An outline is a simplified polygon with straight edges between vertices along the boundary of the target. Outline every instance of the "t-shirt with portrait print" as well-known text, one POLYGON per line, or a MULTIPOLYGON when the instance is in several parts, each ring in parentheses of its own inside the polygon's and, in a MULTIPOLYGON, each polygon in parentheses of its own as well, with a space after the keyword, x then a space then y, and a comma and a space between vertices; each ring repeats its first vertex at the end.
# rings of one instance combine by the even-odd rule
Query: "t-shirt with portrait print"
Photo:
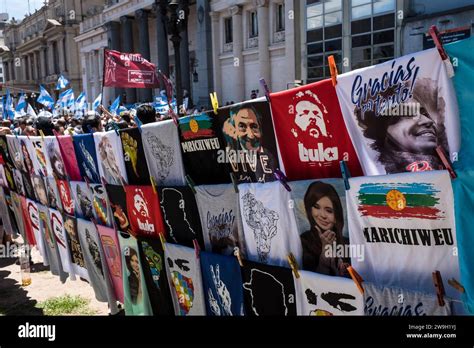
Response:
POLYGON ((127 172, 128 183, 134 185, 150 185, 150 176, 143 146, 141 130, 138 128, 127 128, 129 129, 120 130, 119 134, 121 139, 122 149, 126 172, 127 172))

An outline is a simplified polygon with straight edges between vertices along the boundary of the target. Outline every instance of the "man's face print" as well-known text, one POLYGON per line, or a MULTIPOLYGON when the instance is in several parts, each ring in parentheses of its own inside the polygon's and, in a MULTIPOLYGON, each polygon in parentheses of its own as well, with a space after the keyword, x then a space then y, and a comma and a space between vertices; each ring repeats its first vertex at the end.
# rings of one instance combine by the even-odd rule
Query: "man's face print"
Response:
POLYGON ((243 149, 249 150, 257 150, 260 146, 260 140, 262 136, 262 131, 256 115, 252 109, 248 108, 245 108, 240 110, 234 117, 235 127, 237 134, 238 139, 243 149))
POLYGON ((136 192, 136 193, 134 196, 134 207, 137 212, 142 216, 144 217, 148 217, 149 215, 148 208, 145 200, 140 192, 136 192))
POLYGON ((327 136, 327 132, 326 127, 324 120, 323 113, 319 106, 309 101, 304 100, 296 103, 296 110, 295 123, 302 131, 307 133, 311 136, 318 139, 321 135, 325 137, 327 136))

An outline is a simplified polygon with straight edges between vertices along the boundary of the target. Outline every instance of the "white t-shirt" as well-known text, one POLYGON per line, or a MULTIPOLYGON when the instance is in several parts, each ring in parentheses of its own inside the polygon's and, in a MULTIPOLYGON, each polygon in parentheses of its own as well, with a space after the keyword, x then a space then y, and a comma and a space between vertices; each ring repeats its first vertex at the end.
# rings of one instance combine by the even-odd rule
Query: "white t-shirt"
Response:
POLYGON ((128 182, 123 155, 120 136, 114 131, 110 131, 108 132, 97 132, 93 134, 95 144, 100 176, 105 178, 105 179, 108 184, 121 185, 123 180, 126 184, 128 182))

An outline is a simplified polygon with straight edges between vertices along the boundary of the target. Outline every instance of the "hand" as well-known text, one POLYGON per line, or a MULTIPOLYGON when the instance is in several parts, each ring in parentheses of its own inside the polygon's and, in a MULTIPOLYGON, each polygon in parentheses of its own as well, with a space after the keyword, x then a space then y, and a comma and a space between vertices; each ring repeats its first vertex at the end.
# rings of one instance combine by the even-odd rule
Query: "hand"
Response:
POLYGON ((321 240, 323 251, 326 245, 332 245, 336 240, 336 233, 330 230, 324 231, 324 232, 317 227, 315 228, 318 230, 319 236, 321 240))
POLYGON ((233 126, 230 122, 230 118, 226 120, 223 126, 223 133, 235 140, 237 140, 237 132, 235 126, 233 126))

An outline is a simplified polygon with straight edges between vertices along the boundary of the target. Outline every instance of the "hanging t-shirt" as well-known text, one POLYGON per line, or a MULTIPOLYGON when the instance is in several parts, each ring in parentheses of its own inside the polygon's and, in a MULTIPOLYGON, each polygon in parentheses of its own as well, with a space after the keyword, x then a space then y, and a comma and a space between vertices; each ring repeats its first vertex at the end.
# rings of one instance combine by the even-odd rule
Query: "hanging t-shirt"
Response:
POLYGON ((193 247, 193 239, 198 240, 200 247, 204 247, 201 224, 195 198, 191 189, 187 186, 181 187, 160 187, 159 190, 160 205, 164 224, 167 234, 167 240, 172 243, 193 247))
POLYGON ((33 175, 31 178, 34 194, 35 192, 36 201, 44 205, 48 205, 48 199, 47 192, 44 180, 42 176, 38 175, 33 175))
POLYGON ((77 232, 82 251, 85 264, 89 277, 89 281, 94 291, 96 299, 101 302, 107 302, 109 298, 107 279, 104 272, 104 268, 106 268, 106 262, 102 255, 101 246, 96 228, 92 222, 81 219, 77 219, 77 232))
MULTIPOLYGON (((43 262, 43 264, 48 265, 46 252, 45 251, 44 241, 42 235, 40 227, 39 214, 38 208, 36 203, 32 200, 26 198, 26 216, 32 232, 34 236, 35 242, 40 254, 47 263, 43 262)), ((3 220, 3 215, 2 218, 3 220)))
POLYGON ((5 176, 7 180, 8 188, 13 191, 16 191, 16 189, 14 177, 14 170, 15 170, 14 166, 8 163, 7 162, 4 166, 4 168, 5 176))
POLYGON ((76 280, 74 270, 72 266, 71 252, 69 248, 67 236, 63 224, 63 219, 61 213, 58 211, 53 209, 49 209, 49 213, 51 226, 51 229, 54 235, 59 252, 60 259, 63 271, 69 273, 72 280, 76 280))
POLYGON ((25 242, 32 246, 36 246, 36 239, 33 231, 33 227, 31 225, 31 220, 29 216, 29 210, 27 202, 27 198, 23 197, 24 196, 19 196, 20 200, 21 212, 21 217, 23 220, 23 224, 25 235, 26 237, 25 242))
POLYGON ((96 155, 96 151, 93 134, 81 134, 79 135, 73 135, 73 143, 76 157, 81 176, 83 178, 87 177, 91 183, 101 183, 96 155))
POLYGON ((200 257, 205 298, 207 314, 217 316, 240 316, 244 315, 244 307, 242 281, 240 267, 236 258, 232 256, 226 256, 205 252, 201 252, 200 257))
POLYGON ((15 168, 12 169, 13 174, 13 178, 15 183, 16 192, 21 195, 25 197, 26 193, 23 181, 23 177, 21 171, 15 168))
POLYGON ((113 228, 97 225, 97 230, 99 235, 107 265, 108 271, 112 285, 114 290, 115 296, 119 302, 124 303, 124 297, 121 255, 118 241, 117 236, 117 232, 113 228))
POLYGON ((165 264, 164 251, 160 241, 153 238, 139 236, 137 238, 140 257, 145 281, 149 294, 150 301, 154 315, 174 315, 174 310, 166 273, 165 268, 165 264))
POLYGON ((21 172, 22 180, 23 183, 26 196, 26 197, 34 200, 36 199, 32 184, 31 177, 28 173, 24 172, 21 172))
POLYGON ((94 218, 92 200, 92 196, 91 192, 87 183, 79 181, 71 181, 70 183, 71 193, 73 200, 75 204, 75 213, 77 217, 89 220, 94 218))
POLYGON ((25 229, 23 215, 21 203, 22 196, 18 195, 17 193, 12 191, 10 194, 11 196, 11 205, 14 216, 18 229, 18 233, 22 236, 24 240, 26 240, 25 229))
POLYGON ((61 198, 60 197, 58 189, 56 180, 52 177, 46 177, 45 180, 45 184, 47 192, 48 199, 49 205, 50 208, 62 210, 61 198))
POLYGON ((119 240, 122 259, 123 286, 124 290, 124 297, 125 315, 151 315, 153 314, 148 294, 138 250, 137 240, 131 235, 120 232, 118 232, 118 236, 119 240))
POLYGON ((40 225, 41 232, 44 240, 45 251, 47 256, 48 263, 52 274, 60 277, 60 281, 63 283, 67 280, 68 275, 63 269, 59 252, 59 248, 54 234, 52 230, 52 226, 48 207, 38 204, 38 208, 40 225))
POLYGON ((287 257, 290 252, 294 255, 298 264, 301 264, 302 254, 302 249, 295 218, 294 212, 289 205, 291 198, 290 194, 278 180, 274 182, 262 184, 245 184, 239 185, 240 207, 247 255, 249 260, 255 261, 267 264, 284 266, 288 267, 287 257))
POLYGON ((16 169, 20 170, 25 171, 23 156, 23 152, 21 151, 19 139, 17 136, 11 135, 6 135, 6 139, 9 153, 9 155, 16 169))
POLYGON ((294 277, 294 282, 296 291, 297 311, 298 315, 307 316, 322 316, 345 315, 364 315, 364 300, 353 280, 342 277, 333 276, 329 276, 312 272, 299 270, 299 278, 294 277))
POLYGON ((24 166, 26 173, 30 176, 34 175, 36 173, 33 162, 34 150, 33 145, 30 140, 26 137, 19 137, 20 149, 21 149, 24 162, 24 166))
POLYGON ((341 263, 350 263, 349 244, 349 236, 346 209, 346 193, 343 179, 317 179, 288 182, 291 189, 291 206, 295 214, 303 252, 302 262, 299 266, 303 269, 314 272, 331 275, 349 275, 341 263), (333 235, 334 243, 323 243, 324 239, 333 235))
POLYGON ((107 191, 102 185, 98 184, 90 184, 90 191, 92 195, 92 201, 93 213, 97 223, 104 226, 113 227, 113 216, 108 202, 107 191))
POLYGON ((413 172, 439 169, 441 162, 436 152, 437 146, 441 146, 447 156, 453 160, 459 150, 460 141, 458 108, 452 82, 447 75, 446 68, 437 49, 433 48, 408 55, 373 66, 356 70, 337 76, 336 90, 347 128, 359 158, 364 159, 361 164, 366 175, 374 175, 407 172, 413 172))
POLYGON ((68 181, 66 180, 56 180, 59 195, 61 203, 62 209, 66 214, 73 215, 75 214, 75 210, 73 197, 72 197, 68 181))
POLYGON ((246 261, 241 269, 243 287, 245 311, 246 315, 253 316, 295 316, 297 313, 296 306, 295 289, 293 279, 292 270, 287 268, 267 265, 250 261, 246 261))
POLYGON ((0 186, 8 188, 8 184, 4 168, 4 165, 0 165, 0 186))
POLYGON ((205 315, 206 313, 202 283, 201 268, 194 249, 174 244, 165 243, 166 271, 176 316, 205 315))
POLYGON ((290 180, 296 180, 316 178, 326 178, 341 177, 340 161, 345 160, 352 176, 361 176, 362 172, 356 153, 346 129, 337 97, 331 79, 327 79, 315 83, 292 89, 271 94, 271 106, 275 129, 286 176, 290 180))
POLYGON ((0 155, 2 162, 2 164, 9 164, 12 166, 14 166, 13 160, 9 152, 7 140, 6 135, 0 135, 0 155))
POLYGON ((204 184, 228 183, 232 181, 230 180, 228 164, 225 160, 225 143, 219 130, 218 123, 213 112, 183 117, 179 119, 180 136, 181 149, 185 168, 187 173, 197 185, 204 184))
POLYGON ((130 128, 128 129, 120 130, 119 134, 121 138, 122 150, 128 181, 129 184, 140 185, 150 185, 150 177, 143 147, 142 140, 142 136, 139 128, 130 128))
POLYGON ((364 306, 365 315, 374 316, 434 316, 451 315, 451 304, 449 300, 445 298, 445 306, 440 306, 435 295, 429 294, 397 288, 384 286, 380 286, 364 281, 362 285, 364 289, 364 306))
MULTIPOLYGON (((458 262, 453 193, 448 171, 431 171, 422 173, 405 173, 397 175, 353 178, 349 179, 350 189, 347 196, 348 219, 351 244, 364 246, 364 253, 352 258, 352 265, 365 281, 430 293, 435 293, 431 272, 438 269, 444 279, 459 278, 459 266, 458 262)), ((457 299, 461 296, 453 287, 445 287, 447 296, 457 299)))
POLYGON ((127 178, 121 142, 119 135, 114 131, 107 132, 99 132, 93 133, 94 138, 100 176, 104 178, 108 184, 122 185, 122 182, 127 183, 127 178))
POLYGON ((235 191, 233 184, 221 184, 217 185, 208 185, 196 186, 196 200, 198 205, 206 250, 221 254, 232 255, 235 247, 239 247, 241 255, 245 255, 245 247, 242 224, 239 206, 239 195, 235 191))
POLYGON ((58 142, 61 153, 64 163, 66 172, 67 172, 70 180, 77 181, 82 180, 81 175, 76 157, 72 136, 70 135, 62 135, 57 137, 58 142))
POLYGON ((4 231, 8 234, 12 235, 15 233, 13 227, 10 216, 8 205, 7 203, 8 189, 4 188, 5 187, 0 187, 0 214, 2 221, 4 231))
POLYGON ((75 274, 88 281, 90 281, 88 273, 84 259, 84 255, 79 239, 77 227, 77 222, 75 218, 64 213, 63 220, 63 228, 66 234, 68 245, 71 255, 72 264, 73 271, 75 274))
POLYGON ((185 175, 181 153, 179 146, 179 139, 176 124, 171 120, 167 120, 148 124, 142 126, 142 139, 144 152, 148 166, 149 172, 158 186, 181 185, 185 185, 185 175))
POLYGON ((159 198, 151 186, 138 186, 130 185, 125 187, 126 193, 127 205, 127 209, 130 225, 134 235, 139 235, 157 238, 159 238, 159 234, 165 235, 165 231, 159 203, 159 198))
POLYGON ((219 131, 222 132, 225 143, 225 163, 230 163, 230 170, 235 173, 238 182, 257 182, 261 183, 276 180, 273 173, 275 169, 279 167, 279 161, 277 152, 277 148, 269 103, 263 98, 233 105, 229 107, 219 108, 217 118, 219 122, 219 131))
POLYGON ((127 210, 127 200, 126 193, 123 186, 113 185, 106 185, 106 190, 108 197, 112 214, 115 222, 116 227, 121 231, 126 232, 131 232, 131 227, 127 210))
POLYGON ((67 179, 67 174, 63 159, 62 158, 59 143, 55 136, 45 136, 44 139, 44 144, 47 156, 47 164, 50 168, 50 171, 54 177, 58 179, 63 180, 67 179))
POLYGON ((48 170, 47 159, 44 142, 42 138, 38 136, 29 136, 30 143, 34 151, 29 153, 32 159, 34 168, 36 173, 43 176, 43 177, 48 176, 52 176, 52 172, 48 172, 48 170))

